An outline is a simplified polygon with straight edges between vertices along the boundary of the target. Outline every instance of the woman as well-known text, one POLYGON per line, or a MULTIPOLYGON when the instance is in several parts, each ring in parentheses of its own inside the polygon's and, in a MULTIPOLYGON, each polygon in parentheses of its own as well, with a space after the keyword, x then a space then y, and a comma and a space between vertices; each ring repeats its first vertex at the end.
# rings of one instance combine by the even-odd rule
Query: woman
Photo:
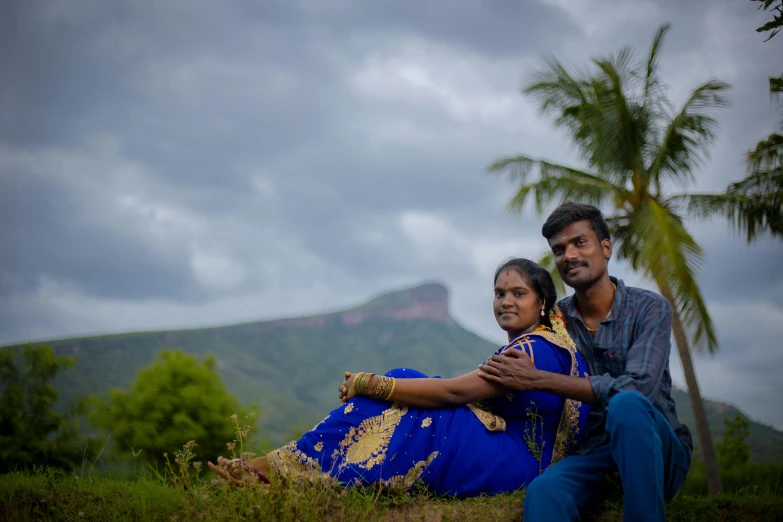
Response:
MULTIPOLYGON (((588 405, 545 392, 517 392, 479 378, 476 371, 451 379, 430 378, 412 369, 396 369, 383 376, 348 373, 339 390, 343 404, 301 438, 263 457, 247 461, 218 458, 219 467, 209 462, 210 469, 236 484, 248 478, 265 482, 271 467, 285 476, 334 478, 346 487, 379 483, 392 488, 409 489, 419 479, 434 493, 466 496, 514 491, 529 483, 553 462, 561 458, 579 442, 587 417, 588 405)), ((539 370, 586 377, 586 365, 567 335, 555 303, 556 293, 550 274, 532 261, 516 258, 506 262, 496 270, 493 309, 499 326, 508 333, 509 344, 496 351, 497 355, 511 349, 524 350, 539 370)))

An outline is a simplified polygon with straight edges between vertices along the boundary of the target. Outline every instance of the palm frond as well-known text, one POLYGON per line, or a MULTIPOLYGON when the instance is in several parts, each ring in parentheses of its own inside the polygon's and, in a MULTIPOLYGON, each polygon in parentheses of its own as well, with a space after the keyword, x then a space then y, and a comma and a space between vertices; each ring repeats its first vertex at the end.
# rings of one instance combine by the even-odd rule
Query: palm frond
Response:
POLYGON ((534 72, 532 82, 523 89, 523 93, 532 97, 538 103, 539 111, 542 115, 549 114, 560 114, 555 126, 564 126, 568 123, 564 121, 559 123, 562 113, 587 101, 584 79, 579 75, 575 76, 568 72, 563 65, 553 57, 547 57, 544 62, 544 67, 534 72))
POLYGON ((597 118, 595 122, 601 126, 593 125, 593 131, 598 130, 601 138, 614 137, 614 141, 608 142, 604 139, 592 150, 591 159, 596 165, 624 173, 624 177, 628 171, 641 172, 644 167, 641 154, 643 149, 646 130, 644 122, 636 117, 640 114, 632 93, 637 74, 633 67, 633 57, 630 48, 624 48, 615 56, 594 62, 601 72, 594 84, 596 95, 597 118))
MULTIPOLYGON (((580 173, 586 175, 559 175, 556 170, 541 164, 541 175, 538 181, 529 185, 534 194, 537 212, 541 213, 550 207, 559 205, 568 201, 576 201, 599 206, 614 193, 614 187, 608 188, 605 181, 585 173, 580 173)), ((516 205, 516 197, 511 203, 516 205)))
POLYGON ((724 194, 692 194, 675 196, 672 200, 682 204, 692 216, 703 219, 717 215, 727 218, 730 224, 737 230, 744 233, 748 244, 767 232, 774 237, 783 238, 783 167, 769 171, 760 171, 736 183, 731 184, 724 194))
POLYGON ((489 168, 490 172, 507 173, 511 179, 519 183, 517 191, 509 202, 509 209, 514 212, 521 212, 529 195, 533 192, 537 211, 542 212, 548 208, 570 200, 588 203, 598 206, 610 198, 627 198, 628 194, 625 189, 595 175, 577 169, 523 156, 518 156, 494 162, 489 168), (537 166, 539 171, 539 178, 534 181, 529 181, 531 170, 537 166))
POLYGON ((700 166, 709 156, 709 147, 716 137, 717 121, 710 113, 711 110, 729 105, 725 92, 730 86, 722 81, 712 79, 695 89, 681 109, 670 121, 664 134, 653 162, 647 170, 650 181, 658 184, 667 178, 679 181, 693 181, 693 171, 700 166))
POLYGON ((765 11, 771 7, 772 9, 773 18, 772 19, 756 29, 756 32, 762 33, 763 32, 771 31, 771 33, 765 41, 766 42, 775 36, 783 27, 783 2, 775 6, 771 5, 776 1, 781 1, 779 0, 751 0, 762 4, 757 8, 765 11))
POLYGON ((488 173, 498 173, 507 174, 512 181, 524 184, 527 180, 533 168, 537 163, 537 160, 524 156, 516 156, 494 161, 488 168, 488 173))
POLYGON ((771 97, 776 97, 781 93, 783 93, 783 75, 777 77, 769 77, 769 87, 771 97))
POLYGON ((537 262, 537 264, 549 272, 553 280, 558 299, 565 297, 567 293, 567 290, 565 284, 556 267, 554 260, 554 256, 551 250, 545 250, 541 255, 537 262))
MULTIPOLYGON (((642 155, 645 165, 649 165, 657 153, 657 146, 660 142, 664 130, 660 122, 665 121, 673 109, 667 95, 667 89, 658 72, 659 61, 665 38, 671 27, 668 22, 659 27, 653 39, 646 61, 639 68, 639 75, 643 74, 643 87, 641 101, 637 106, 636 118, 646 123, 642 127, 646 129, 642 155)), ((658 186, 656 192, 660 192, 658 186)))
POLYGON ((758 193, 763 194, 783 191, 783 165, 778 165, 769 169, 757 169, 741 181, 733 183, 728 186, 727 192, 732 193, 747 194, 758 193))
POLYGON ((704 258, 702 249, 684 227, 682 219, 655 199, 649 198, 644 205, 630 215, 620 235, 622 242, 619 249, 619 256, 630 261, 634 269, 643 271, 645 275, 654 281, 666 281, 672 290, 676 306, 685 327, 693 341, 696 348, 701 350, 705 349, 710 353, 715 353, 718 349, 716 334, 704 300, 695 278, 695 273, 703 267, 704 258))
POLYGON ((669 31, 671 26, 668 22, 659 27, 653 39, 648 56, 645 69, 643 97, 643 105, 648 106, 659 99, 660 91, 662 86, 659 75, 657 74, 659 61, 659 57, 665 38, 669 31))
POLYGON ((756 148, 747 152, 746 157, 746 167, 750 173, 759 170, 775 169, 783 164, 783 134, 772 133, 765 139, 758 142, 756 148))
POLYGON ((570 73, 556 59, 548 58, 543 68, 534 73, 533 82, 522 91, 531 96, 537 105, 540 113, 554 115, 555 127, 564 131, 575 144, 581 155, 592 165, 601 167, 597 170, 602 173, 617 171, 614 165, 618 163, 614 150, 607 151, 606 145, 615 142, 616 133, 611 114, 607 114, 603 102, 597 99, 610 89, 604 76, 600 78, 580 72, 570 73))

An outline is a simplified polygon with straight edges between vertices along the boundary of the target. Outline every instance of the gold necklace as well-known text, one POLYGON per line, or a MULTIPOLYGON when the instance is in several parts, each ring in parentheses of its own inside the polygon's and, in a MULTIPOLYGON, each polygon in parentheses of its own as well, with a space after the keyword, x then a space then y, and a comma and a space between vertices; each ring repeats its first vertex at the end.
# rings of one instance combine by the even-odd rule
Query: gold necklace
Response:
MULTIPOLYGON (((586 325, 587 324, 583 322, 583 323, 588 331, 588 332, 593 333, 597 332, 597 327, 594 329, 592 329, 586 325)), ((605 319, 604 320, 608 319, 610 316, 612 312, 613 308, 613 302, 612 305, 605 319)), ((612 282, 614 289, 616 295, 616 284, 612 282)), ((614 297, 613 300, 614 302, 614 297)))

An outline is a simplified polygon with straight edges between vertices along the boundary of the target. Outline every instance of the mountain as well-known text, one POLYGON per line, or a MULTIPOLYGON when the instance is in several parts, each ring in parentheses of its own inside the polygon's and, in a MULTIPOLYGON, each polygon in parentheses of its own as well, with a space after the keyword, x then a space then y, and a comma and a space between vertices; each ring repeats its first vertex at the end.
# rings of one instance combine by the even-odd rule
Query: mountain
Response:
POLYGON ((352 309, 314 316, 248 323, 212 328, 134 333, 70 339, 47 342, 57 354, 75 357, 77 365, 60 373, 55 383, 63 403, 89 394, 106 392, 110 387, 128 388, 139 368, 150 363, 158 350, 175 348, 200 356, 211 353, 215 358, 226 388, 243 402, 260 404, 261 413, 260 429, 264 437, 282 443, 293 430, 307 430, 324 417, 327 412, 338 405, 337 390, 346 370, 383 372, 396 367, 411 367, 430 375, 455 376, 471 370, 498 347, 462 328, 449 316, 447 288, 439 284, 428 284, 383 295, 352 309))
MULTIPOLYGON (((391 368, 411 367, 430 375, 450 377, 470 371, 497 349, 496 345, 464 329, 449 315, 448 290, 441 284, 431 283, 383 295, 355 308, 320 315, 198 329, 133 333, 58 340, 42 343, 52 346, 57 354, 75 357, 77 365, 62 372, 55 382, 63 403, 94 393, 103 394, 111 387, 128 388, 138 369, 150 363, 158 350, 176 348, 199 356, 213 354, 226 387, 244 403, 257 403, 261 410, 260 430, 263 437, 275 443, 285 442, 292 432, 309 429, 338 404, 337 389, 346 370, 384 372, 391 368)), ((751 448, 754 460, 783 461, 783 432, 751 421, 751 448)), ((711 426, 718 441, 723 429, 723 420, 739 411, 727 404, 707 400, 706 405, 711 426)), ((675 389, 679 416, 689 427, 694 425, 687 394, 675 389)))
MULTIPOLYGON (((710 428, 716 443, 721 440, 724 426, 724 419, 733 418, 738 413, 749 420, 750 435, 748 439, 752 460, 762 462, 783 462, 783 432, 772 427, 752 420, 738 408, 726 403, 705 399, 704 402, 710 428)), ((695 431, 695 421, 687 391, 674 388, 672 394, 677 406, 678 418, 692 430, 693 438, 698 453, 698 437, 695 431)))

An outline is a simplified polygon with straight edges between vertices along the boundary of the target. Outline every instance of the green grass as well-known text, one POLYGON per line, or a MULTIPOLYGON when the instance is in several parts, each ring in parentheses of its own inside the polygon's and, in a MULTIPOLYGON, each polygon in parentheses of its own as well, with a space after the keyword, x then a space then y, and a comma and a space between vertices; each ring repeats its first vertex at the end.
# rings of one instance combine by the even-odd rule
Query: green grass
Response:
MULTIPOLYGON (((767 463, 749 462, 741 466, 721 471, 723 491, 727 493, 747 493, 757 491, 763 491, 783 498, 783 463, 767 463)), ((693 495, 707 495, 707 485, 706 476, 703 469, 692 469, 682 489, 683 492, 693 495)))
MULTIPOLYGON (((423 493, 407 495, 387 495, 377 488, 343 490, 326 484, 295 484, 278 478, 268 489, 254 488, 238 489, 212 485, 203 480, 198 487, 187 489, 160 476, 117 477, 95 474, 77 479, 73 475, 46 471, 39 473, 16 473, 0 475, 0 520, 83 520, 87 521, 138 520, 231 520, 364 521, 377 520, 401 522, 450 520, 519 521, 524 492, 460 500, 433 497, 423 493)), ((684 493, 667 505, 667 519, 675 521, 783 521, 783 498, 768 488, 757 488, 751 492, 733 493, 711 498, 684 493)), ((615 496, 604 501, 587 515, 587 519, 599 522, 622 520, 621 499, 615 496)))

